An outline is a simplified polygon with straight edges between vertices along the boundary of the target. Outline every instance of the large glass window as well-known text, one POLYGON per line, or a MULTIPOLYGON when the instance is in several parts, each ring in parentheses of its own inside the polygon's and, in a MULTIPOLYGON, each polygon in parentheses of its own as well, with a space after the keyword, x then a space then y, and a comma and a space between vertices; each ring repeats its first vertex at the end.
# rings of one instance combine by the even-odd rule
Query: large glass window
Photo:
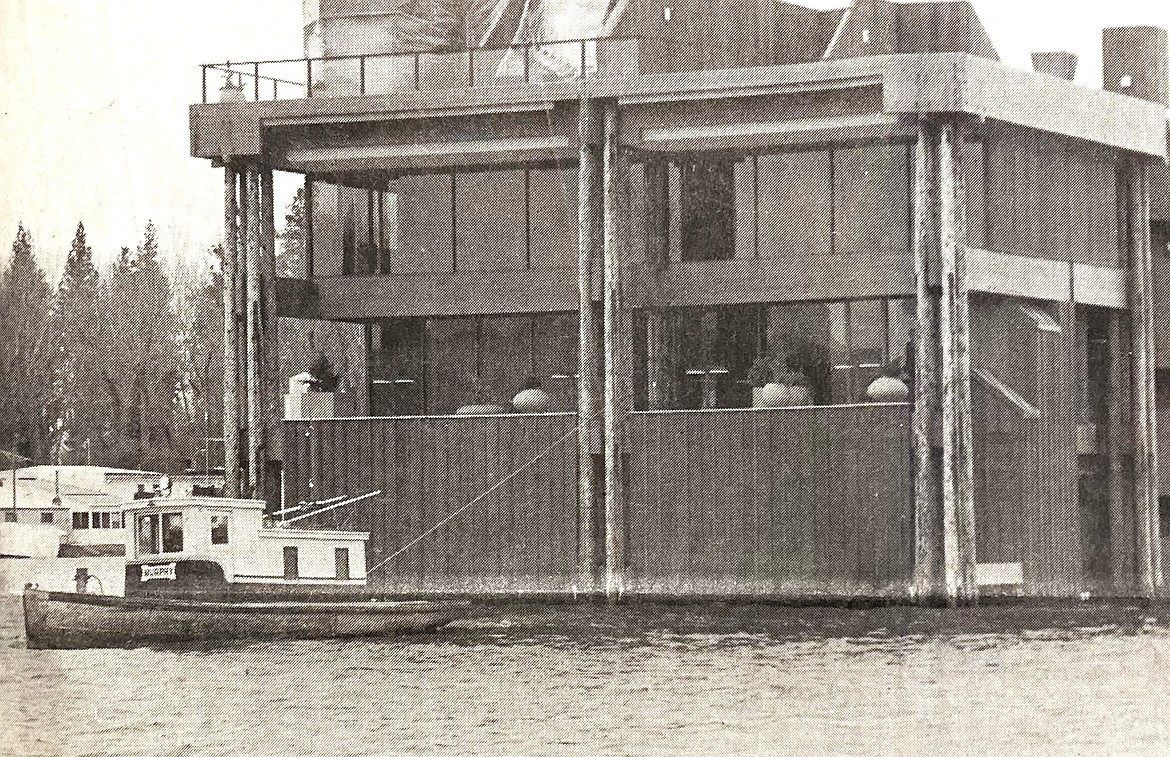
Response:
POLYGON ((141 515, 137 517, 136 528, 136 541, 138 548, 138 554, 142 555, 149 554, 158 554, 160 550, 160 520, 158 515, 141 515))
POLYGON ((170 513, 162 515, 162 551, 166 553, 183 552, 183 517, 181 513, 170 513))
POLYGON ((651 310, 640 312, 638 331, 646 341, 638 356, 637 374, 644 377, 637 403, 652 409, 703 409, 753 406, 755 389, 766 383, 783 383, 807 388, 806 401, 818 404, 837 404, 867 401, 866 389, 885 369, 906 371, 914 303, 908 298, 651 310))
POLYGON ((449 414, 466 404, 489 404, 507 407, 514 394, 534 381, 553 397, 549 411, 573 411, 575 404, 578 326, 576 314, 554 314, 392 319, 371 323, 370 406, 371 415, 449 414))

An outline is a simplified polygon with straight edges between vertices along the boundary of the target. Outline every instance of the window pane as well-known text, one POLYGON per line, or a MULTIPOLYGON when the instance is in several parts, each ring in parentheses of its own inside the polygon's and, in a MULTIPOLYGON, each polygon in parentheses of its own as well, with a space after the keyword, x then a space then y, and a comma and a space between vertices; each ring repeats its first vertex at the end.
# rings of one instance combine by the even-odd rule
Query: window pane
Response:
POLYGON ((476 322, 473 317, 429 319, 426 323, 426 346, 427 354, 426 377, 426 392, 428 412, 432 414, 450 414, 463 405, 472 402, 478 377, 476 322))
POLYGON ((859 300, 850 303, 851 341, 853 362, 855 373, 855 384, 853 401, 864 401, 865 392, 870 383, 880 375, 887 346, 885 318, 885 302, 881 300, 859 300))
POLYGON ((88 529, 89 525, 89 520, 88 513, 84 512, 74 512, 72 515, 72 528, 79 530, 88 529))
POLYGON ((525 204, 525 179, 523 170, 488 171, 455 174, 456 266, 458 270, 477 271, 524 268, 527 262, 525 204))
POLYGON ((825 404, 833 401, 831 383, 832 371, 830 362, 831 328, 831 306, 827 303, 791 303, 768 306, 765 342, 767 354, 774 364, 783 364, 788 370, 798 373, 808 380, 814 403, 825 404))
POLYGON ((423 413, 423 319, 387 319, 371 324, 370 385, 370 414, 376 416, 417 415, 423 413))
POLYGON ((214 545, 228 544, 228 516, 224 515, 211 515, 211 543, 214 545))
POLYGON ((41 512, 41 524, 50 524, 54 522, 54 514, 51 512, 41 512))
POLYGON ((171 513, 162 515, 162 551, 167 553, 174 552, 181 552, 183 549, 183 522, 181 513, 171 513))
POLYGON ((543 388, 554 398, 550 411, 573 411, 576 406, 576 377, 578 361, 578 321, 576 313, 568 314, 544 314, 533 316, 533 341, 534 375, 543 384, 543 388))
POLYGON ((736 216, 734 162, 728 159, 681 162, 681 260, 725 260, 734 257, 736 216))
POLYGON ((909 204, 908 149, 905 145, 874 144, 837 150, 833 152, 835 185, 834 190, 835 224, 834 230, 835 254, 887 252, 907 252, 909 248, 909 204))
POLYGON ((453 271, 453 212, 451 190, 451 176, 447 174, 402 176, 391 184, 391 190, 398 199, 385 205, 384 212, 389 208, 397 209, 397 221, 386 226, 397 229, 397 249, 390 254, 390 273, 449 272, 453 271))
POLYGON ((92 512, 90 515, 91 519, 91 524, 94 529, 100 528, 100 513, 96 512, 92 512))
POLYGON ((575 266, 577 259, 577 170, 553 168, 549 169, 533 169, 529 172, 530 264, 532 268, 566 266, 575 266))
POLYGON ((525 316, 495 316, 481 318, 479 340, 480 368, 480 380, 493 404, 507 405, 513 396, 523 388, 526 380, 533 375, 531 318, 525 316))
POLYGON ((339 218, 340 196, 340 187, 323 182, 312 182, 312 204, 311 213, 313 272, 315 276, 336 276, 343 274, 343 229, 339 218))
POLYGON ((159 554, 159 527, 157 515, 138 516, 137 523, 137 541, 139 554, 159 554))
POLYGON ((759 156, 757 163, 759 194, 759 257, 823 256, 831 254, 831 234, 832 212, 831 160, 829 151, 818 151, 759 156))

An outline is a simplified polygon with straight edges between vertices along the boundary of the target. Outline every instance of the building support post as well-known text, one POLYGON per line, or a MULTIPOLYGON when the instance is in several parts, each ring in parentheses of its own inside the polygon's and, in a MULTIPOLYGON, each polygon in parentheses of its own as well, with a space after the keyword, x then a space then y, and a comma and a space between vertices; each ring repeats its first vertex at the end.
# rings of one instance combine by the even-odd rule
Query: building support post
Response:
POLYGON ((258 168, 249 163, 245 169, 245 192, 247 199, 245 216, 246 256, 245 306, 246 360, 245 379, 248 399, 247 416, 247 496, 254 498, 263 497, 264 488, 264 453, 265 443, 261 416, 263 411, 262 376, 263 359, 261 329, 260 276, 262 254, 260 228, 260 194, 258 168))
POLYGON ((578 122, 579 152, 578 175, 578 285, 579 341, 578 390, 577 406, 578 428, 579 582, 579 590, 586 594, 594 593, 595 549, 595 505, 598 495, 598 479, 594 461, 595 450, 600 451, 600 437, 598 384, 600 352, 597 323, 593 302, 593 273, 597 259, 597 230, 601 201, 601 189, 597 179, 598 169, 597 142, 599 121, 596 106, 589 100, 581 99, 578 122))
POLYGON ((224 198, 224 239, 222 253, 222 283, 224 342, 223 419, 225 496, 233 498, 241 496, 239 455, 240 445, 238 368, 237 361, 239 337, 238 322, 238 303, 236 298, 239 260, 237 225, 237 173, 234 166, 229 163, 225 165, 224 198))
POLYGON ((276 284, 273 171, 265 166, 260 173, 260 190, 261 194, 260 217, 262 255, 260 261, 260 302, 262 393, 262 423, 265 443, 262 464, 265 470, 265 488, 256 494, 266 500, 269 510, 280 510, 280 463, 282 459, 282 437, 280 433, 282 412, 281 402, 276 284))
POLYGON ((1128 347, 1124 347, 1123 311, 1113 310, 1109 317, 1108 424, 1107 434, 1111 577, 1114 593, 1122 594, 1130 590, 1134 579, 1134 529, 1131 507, 1131 488, 1124 461, 1131 447, 1125 433, 1131 419, 1130 406, 1128 347))
POLYGON ((965 272, 966 242, 963 227, 961 171, 958 143, 959 130, 953 120, 940 123, 938 134, 938 174, 941 301, 940 306, 940 338, 943 452, 942 479, 943 561, 948 605, 977 602, 971 413, 968 293, 965 272))
POLYGON ((616 601, 624 591, 625 546, 625 502, 623 460, 625 420, 630 409, 630 316, 622 301, 622 251, 629 237, 627 193, 622 190, 628 178, 628 168, 620 152, 617 102, 610 101, 604 107, 603 174, 603 354, 604 374, 603 391, 605 498, 604 502, 606 559, 605 588, 607 599, 616 601))
POLYGON ((936 194, 937 152, 934 125, 920 119, 918 126, 914 183, 913 247, 916 293, 915 361, 913 382, 914 400, 912 431, 915 464, 914 495, 915 529, 915 559, 914 592, 919 601, 931 603, 941 600, 942 570, 942 520, 939 506, 941 490, 934 453, 934 442, 938 413, 938 301, 931 287, 932 270, 937 263, 937 218, 934 198, 936 194))
POLYGON ((1134 445, 1133 450, 1134 505, 1136 510, 1138 588, 1143 596, 1154 597, 1161 591, 1163 583, 1159 526, 1158 478, 1153 321, 1152 265, 1149 220, 1149 173, 1146 159, 1133 156, 1129 161, 1125 185, 1130 255, 1129 288, 1131 319, 1132 376, 1134 445))

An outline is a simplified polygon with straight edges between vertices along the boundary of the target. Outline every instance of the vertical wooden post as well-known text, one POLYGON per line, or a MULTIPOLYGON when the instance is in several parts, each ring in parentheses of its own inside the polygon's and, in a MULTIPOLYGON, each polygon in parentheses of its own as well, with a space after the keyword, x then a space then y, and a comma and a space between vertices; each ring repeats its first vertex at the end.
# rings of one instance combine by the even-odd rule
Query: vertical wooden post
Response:
POLYGON ((263 357, 261 331, 260 274, 262 257, 259 219, 260 211, 259 179, 257 167, 250 163, 245 170, 245 177, 247 199, 245 220, 246 236, 246 264, 245 325, 247 350, 246 381, 248 399, 247 424, 248 497, 262 497, 264 490, 264 459, 262 372, 263 357))
POLYGON ((938 310, 930 279, 936 240, 935 187, 937 152, 934 140, 935 128, 927 121, 919 121, 916 148, 914 191, 913 246, 916 292, 914 407, 912 429, 915 463, 914 497, 915 509, 915 594, 922 601, 930 602, 939 599, 942 571, 942 525, 939 504, 941 491, 933 453, 933 440, 938 408, 937 348, 938 342, 938 310))
POLYGON ((1122 311, 1112 311, 1109 320, 1108 424, 1107 435, 1109 465, 1108 476, 1110 519, 1110 548, 1111 574, 1114 591, 1120 594, 1132 588, 1134 573, 1134 529, 1130 510, 1131 492, 1123 461, 1130 448, 1124 431, 1130 423, 1128 382, 1130 374, 1127 355, 1128 351, 1123 345, 1122 311))
POLYGON ((260 217, 262 255, 260 260, 261 334, 261 384, 264 439, 264 452, 261 463, 265 470, 266 489, 257 493, 266 498, 270 509, 279 509, 279 492, 273 488, 280 481, 270 479, 282 457, 280 371, 279 364, 274 215, 273 171, 266 167, 260 172, 260 190, 261 194, 260 217))
POLYGON ((239 340, 236 297, 238 273, 237 204, 237 180, 235 167, 228 163, 225 167, 224 196, 224 236, 222 264, 222 287, 224 326, 223 429, 225 457, 224 467, 225 483, 225 497, 240 497, 239 424, 239 396, 237 354, 239 340))
POLYGON ((597 180, 598 159, 596 154, 597 122, 596 108, 592 102, 582 98, 578 121, 579 153, 578 178, 578 297, 579 319, 578 412, 579 467, 579 547, 580 563, 579 590, 588 594, 594 592, 594 509, 598 491, 598 483, 593 461, 594 448, 599 445, 598 396, 599 349, 596 318, 593 306, 593 271, 596 258, 597 234, 596 229, 600 190, 597 180))
POLYGON ((1133 452, 1134 502, 1136 512, 1139 589, 1144 596, 1154 596, 1163 587, 1159 530, 1157 438, 1156 434, 1155 371, 1153 332, 1152 265, 1149 232, 1149 181, 1147 160, 1135 156, 1130 159, 1127 171, 1126 187, 1127 213, 1129 223, 1131 338, 1133 357, 1132 377, 1134 442, 1133 452))
POLYGON ((621 452, 624 446, 621 433, 626 414, 623 400, 629 398, 620 383, 619 366, 625 366, 629 345, 622 338, 621 324, 624 314, 620 296, 621 246, 628 234, 623 233, 625 209, 621 196, 621 183, 624 177, 619 157, 617 104, 611 101, 606 103, 604 109, 603 174, 603 275, 602 279, 603 317, 603 357, 604 373, 603 392, 605 496, 604 514, 606 555, 605 588, 607 598, 612 601, 618 598, 623 590, 624 546, 624 493, 622 489, 621 452))
POLYGON ((236 368, 238 443, 237 458, 239 462, 240 474, 239 496, 249 496, 252 478, 248 452, 250 441, 247 421, 251 399, 249 394, 247 377, 249 361, 247 321, 248 242, 247 223, 251 198, 248 192, 246 167, 242 165, 237 170, 237 194, 238 200, 236 285, 235 289, 236 353, 235 364, 236 368))
POLYGON ((942 385, 943 463, 942 477, 943 561, 948 603, 954 605, 976 600, 973 533, 974 529, 973 466, 971 458, 969 332, 965 275, 965 241, 962 237, 961 192, 957 170, 956 126, 951 120, 940 124, 938 135, 939 219, 941 289, 940 324, 940 342, 942 385))

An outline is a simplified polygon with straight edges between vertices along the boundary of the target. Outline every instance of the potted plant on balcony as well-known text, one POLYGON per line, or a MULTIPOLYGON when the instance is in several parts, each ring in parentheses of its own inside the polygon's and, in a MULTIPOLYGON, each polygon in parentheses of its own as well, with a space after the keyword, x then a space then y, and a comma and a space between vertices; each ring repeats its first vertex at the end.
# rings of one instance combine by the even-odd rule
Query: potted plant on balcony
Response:
POLYGON ((484 415, 503 414, 508 411, 505 407, 493 401, 493 394, 490 388, 477 377, 473 377, 471 381, 470 402, 461 406, 454 413, 458 415, 484 415))
POLYGON ((883 366, 880 376, 870 383, 866 390, 866 395, 869 400, 875 402, 905 402, 909 395, 909 391, 901 364, 896 362, 892 362, 883 366))
POLYGON ((536 413, 547 412, 552 403, 552 396, 542 388, 542 383, 534 377, 530 377, 524 384, 523 388, 513 397, 512 404, 515 410, 520 413, 536 413))

